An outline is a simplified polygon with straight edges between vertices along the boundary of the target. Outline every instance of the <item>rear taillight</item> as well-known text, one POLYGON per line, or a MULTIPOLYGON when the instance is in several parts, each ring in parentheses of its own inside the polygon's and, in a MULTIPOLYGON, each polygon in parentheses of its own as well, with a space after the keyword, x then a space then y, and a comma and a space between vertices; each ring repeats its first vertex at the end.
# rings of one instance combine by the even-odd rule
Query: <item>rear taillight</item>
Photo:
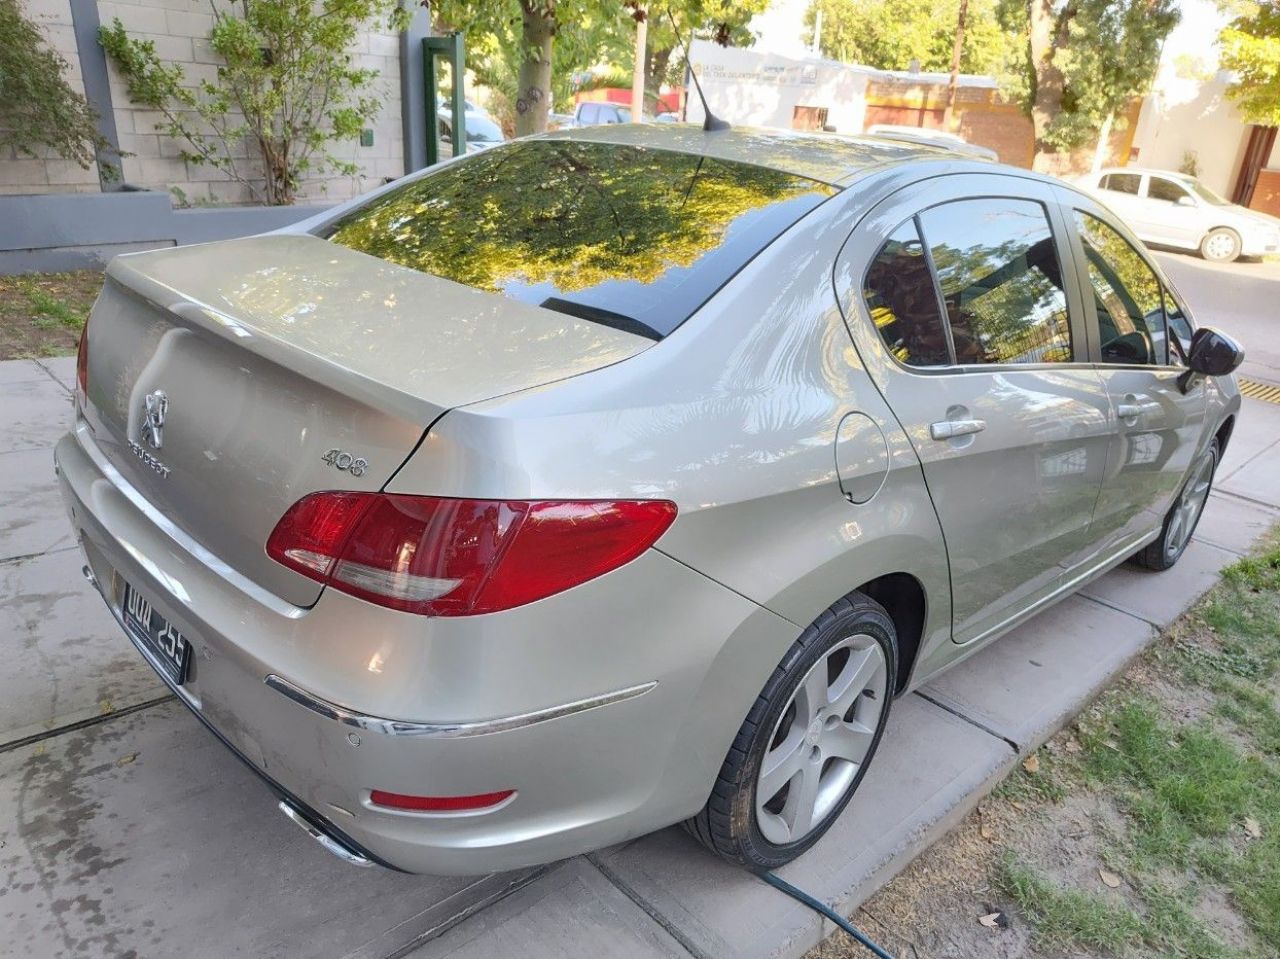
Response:
POLYGON ((86 318, 79 340, 76 365, 76 374, 78 391, 82 400, 87 394, 87 374, 88 352, 87 335, 88 321, 86 318))
POLYGON ((306 496, 286 512, 268 539, 267 552, 273 559, 311 578, 377 604, 424 615, 461 616, 500 611, 541 599, 585 582, 630 562, 655 542, 676 518, 675 504, 656 500, 587 501, 474 500, 370 493, 322 492, 306 496))
POLYGON ((473 811, 492 808, 502 804, 515 794, 514 790, 505 790, 477 795, 433 797, 399 794, 375 789, 371 790, 370 801, 375 805, 393 809, 421 812, 458 812, 473 811))

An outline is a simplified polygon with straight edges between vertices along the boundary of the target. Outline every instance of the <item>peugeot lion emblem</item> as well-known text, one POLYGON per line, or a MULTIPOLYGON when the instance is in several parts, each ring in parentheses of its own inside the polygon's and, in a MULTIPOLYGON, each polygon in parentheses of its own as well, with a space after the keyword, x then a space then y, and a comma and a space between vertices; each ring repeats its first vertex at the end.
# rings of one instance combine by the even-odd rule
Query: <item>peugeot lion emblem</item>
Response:
POLYGON ((141 438, 151 447, 156 450, 161 449, 163 444, 163 429, 167 411, 168 401, 166 394, 161 390, 157 390, 144 396, 144 408, 141 429, 141 438))

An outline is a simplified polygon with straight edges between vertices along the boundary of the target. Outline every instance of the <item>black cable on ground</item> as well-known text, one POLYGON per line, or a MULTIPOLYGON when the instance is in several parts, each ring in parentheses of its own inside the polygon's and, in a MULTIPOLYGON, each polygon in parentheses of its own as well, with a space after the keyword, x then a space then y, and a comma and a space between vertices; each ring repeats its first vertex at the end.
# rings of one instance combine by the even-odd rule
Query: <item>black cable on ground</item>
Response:
POLYGON ((761 871, 755 874, 765 882, 807 906, 833 922, 879 959, 894 959, 891 955, 847 920, 826 904, 795 886, 787 882, 771 872, 761 871))

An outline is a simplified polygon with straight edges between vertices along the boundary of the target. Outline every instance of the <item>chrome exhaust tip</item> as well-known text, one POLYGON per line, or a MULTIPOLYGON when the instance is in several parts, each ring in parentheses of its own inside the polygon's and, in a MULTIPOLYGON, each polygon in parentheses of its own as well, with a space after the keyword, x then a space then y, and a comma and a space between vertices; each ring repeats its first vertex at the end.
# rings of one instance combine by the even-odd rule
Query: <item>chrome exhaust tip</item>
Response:
POLYGON ((339 840, 316 826, 307 818, 290 802, 282 799, 278 803, 278 807, 282 813, 327 851, 348 864, 361 867, 369 867, 373 864, 369 858, 352 850, 339 840))

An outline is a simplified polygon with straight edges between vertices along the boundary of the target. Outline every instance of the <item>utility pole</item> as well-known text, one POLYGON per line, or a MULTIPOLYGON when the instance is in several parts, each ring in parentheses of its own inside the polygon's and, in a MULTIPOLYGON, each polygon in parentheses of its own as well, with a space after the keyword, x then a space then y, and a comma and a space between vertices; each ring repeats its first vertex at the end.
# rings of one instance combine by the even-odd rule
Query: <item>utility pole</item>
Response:
POLYGON ((643 121, 645 67, 647 44, 647 12, 637 7, 635 14, 636 18, 636 33, 631 106, 632 122, 638 123, 643 121))
POLYGON ((949 82, 943 123, 944 129, 951 131, 954 123, 954 110, 958 87, 958 80, 967 16, 968 0, 960 0, 955 40, 953 46, 949 82))

